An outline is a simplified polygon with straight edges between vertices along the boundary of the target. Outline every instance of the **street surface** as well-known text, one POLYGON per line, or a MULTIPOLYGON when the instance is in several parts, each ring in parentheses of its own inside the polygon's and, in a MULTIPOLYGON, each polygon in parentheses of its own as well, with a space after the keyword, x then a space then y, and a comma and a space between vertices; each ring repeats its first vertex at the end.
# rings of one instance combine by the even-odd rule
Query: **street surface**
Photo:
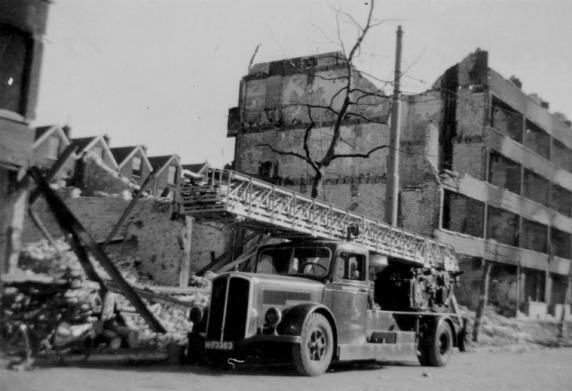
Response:
POLYGON ((415 362, 397 365, 338 366, 318 378, 300 377, 286 368, 254 368, 223 372, 201 367, 140 366, 112 365, 97 368, 71 367, 42 368, 31 371, 19 372, 5 369, 5 364, 0 371, 0 391, 70 391, 99 390, 103 391, 162 390, 238 390, 259 391, 280 390, 297 391, 342 390, 346 391, 357 390, 369 391, 390 390, 440 391, 449 390, 461 391, 548 390, 572 390, 572 349, 542 349, 528 350, 518 348, 511 351, 498 351, 482 350, 462 354, 456 352, 446 368, 433 368, 421 367, 415 362))

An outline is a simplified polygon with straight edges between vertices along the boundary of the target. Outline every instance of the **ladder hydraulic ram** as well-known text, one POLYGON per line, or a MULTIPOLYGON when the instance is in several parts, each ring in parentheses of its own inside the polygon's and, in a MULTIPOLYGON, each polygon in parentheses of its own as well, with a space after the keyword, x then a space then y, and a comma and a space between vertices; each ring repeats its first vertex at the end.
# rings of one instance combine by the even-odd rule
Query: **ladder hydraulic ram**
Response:
POLYGON ((273 235, 286 237, 317 238, 340 240, 346 240, 350 231, 355 233, 352 241, 362 245, 370 251, 412 263, 420 267, 436 268, 454 272, 459 271, 454 251, 451 247, 437 241, 337 207, 329 203, 317 200, 280 186, 276 186, 261 180, 229 170, 211 169, 206 184, 198 185, 185 185, 182 190, 181 205, 182 213, 199 218, 222 220, 238 220, 251 229, 272 231, 273 235))

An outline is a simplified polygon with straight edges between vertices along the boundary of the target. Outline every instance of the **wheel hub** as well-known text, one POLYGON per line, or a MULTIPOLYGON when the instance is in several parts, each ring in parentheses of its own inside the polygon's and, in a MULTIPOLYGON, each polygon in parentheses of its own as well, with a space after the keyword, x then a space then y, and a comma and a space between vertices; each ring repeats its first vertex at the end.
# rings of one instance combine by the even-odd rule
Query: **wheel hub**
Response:
POLYGON ((316 330, 312 332, 308 346, 310 354, 310 357, 312 360, 319 361, 323 358, 325 353, 327 344, 326 343, 326 338, 324 334, 321 330, 316 330))

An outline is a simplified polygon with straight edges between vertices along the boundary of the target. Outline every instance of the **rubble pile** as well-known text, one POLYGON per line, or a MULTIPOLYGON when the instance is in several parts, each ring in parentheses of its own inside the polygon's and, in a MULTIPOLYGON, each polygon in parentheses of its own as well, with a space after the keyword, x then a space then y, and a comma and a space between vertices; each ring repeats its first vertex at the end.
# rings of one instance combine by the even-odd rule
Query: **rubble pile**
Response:
MULTIPOLYGON (((510 318, 500 315, 498 309, 493 306, 488 306, 485 310, 482 320, 478 343, 472 345, 495 349, 498 348, 502 349, 518 347, 521 348, 527 348, 535 346, 542 347, 557 347, 572 346, 572 336, 562 340, 558 338, 558 322, 532 320, 515 318, 510 318)), ((469 325, 468 335, 472 337, 472 327, 474 324, 475 313, 464 308, 463 312, 469 320, 468 327, 469 325)))
POLYGON ((103 303, 100 296, 100 287, 98 283, 83 280, 79 274, 67 273, 64 279, 55 279, 51 282, 32 279, 8 282, 3 286, 0 304, 0 315, 2 319, 1 335, 3 340, 10 341, 8 349, 19 348, 17 355, 60 353, 71 351, 85 352, 92 349, 113 346, 117 348, 127 344, 128 329, 120 330, 120 325, 111 310, 106 319, 103 303), (23 325, 28 331, 28 342, 24 339, 15 340, 14 337, 23 325), (20 346, 13 346, 14 342, 18 342, 20 346))
POLYGON ((166 329, 168 333, 162 334, 153 332, 142 318, 133 312, 123 314, 126 321, 127 326, 138 331, 136 346, 140 348, 164 349, 171 343, 182 345, 186 344, 187 340, 187 334, 192 328, 192 323, 188 318, 188 310, 178 307, 155 303, 150 305, 147 301, 149 309, 158 320, 166 329))
MULTIPOLYGON (((62 238, 55 241, 55 247, 45 240, 34 243, 28 244, 23 248, 19 259, 19 268, 30 273, 37 274, 43 274, 55 277, 60 277, 68 270, 73 270, 86 278, 85 274, 75 254, 71 249, 69 244, 62 238)), ((121 272, 122 276, 130 283, 153 284, 152 280, 146 275, 138 271, 139 259, 129 256, 123 258, 111 257, 115 264, 121 272)), ((90 258, 100 276, 105 279, 109 278, 104 269, 99 266, 98 262, 90 258)))
MULTIPOLYGON (((136 331, 135 335, 129 335, 129 344, 133 347, 165 349, 169 343, 185 344, 188 332, 192 329, 192 323, 188 319, 188 308, 156 302, 151 299, 143 298, 149 309, 168 332, 164 334, 154 333, 143 319, 130 305, 129 300, 118 294, 115 299, 117 309, 125 326, 129 329, 136 331)), ((69 244, 62 239, 58 239, 55 248, 46 241, 29 244, 23 249, 18 266, 29 275, 38 276, 49 276, 55 279, 60 279, 71 271, 80 276, 85 283, 93 284, 85 280, 86 276, 75 254, 70 248, 69 244)), ((138 271, 138 261, 135 257, 114 258, 113 261, 125 279, 133 286, 141 287, 145 286, 153 292, 153 281, 138 271)), ((210 287, 210 279, 195 276, 190 280, 192 288, 181 292, 169 294, 179 301, 197 305, 205 306, 208 299, 206 293, 210 287)), ((98 274, 105 280, 110 278, 100 266, 97 261, 91 260, 98 274)))

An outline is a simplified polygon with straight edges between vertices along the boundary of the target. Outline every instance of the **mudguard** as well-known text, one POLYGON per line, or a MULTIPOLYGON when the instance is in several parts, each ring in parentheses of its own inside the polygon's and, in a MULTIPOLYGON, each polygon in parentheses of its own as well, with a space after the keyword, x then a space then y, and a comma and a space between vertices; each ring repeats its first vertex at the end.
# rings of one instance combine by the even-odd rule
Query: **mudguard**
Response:
POLYGON ((297 336, 301 335, 304 324, 311 314, 315 313, 319 313, 324 316, 330 323, 333 333, 335 346, 337 346, 337 329, 335 320, 330 310, 324 305, 317 303, 304 303, 291 307, 284 311, 282 320, 278 326, 277 329, 278 334, 287 335, 295 335, 297 336))

